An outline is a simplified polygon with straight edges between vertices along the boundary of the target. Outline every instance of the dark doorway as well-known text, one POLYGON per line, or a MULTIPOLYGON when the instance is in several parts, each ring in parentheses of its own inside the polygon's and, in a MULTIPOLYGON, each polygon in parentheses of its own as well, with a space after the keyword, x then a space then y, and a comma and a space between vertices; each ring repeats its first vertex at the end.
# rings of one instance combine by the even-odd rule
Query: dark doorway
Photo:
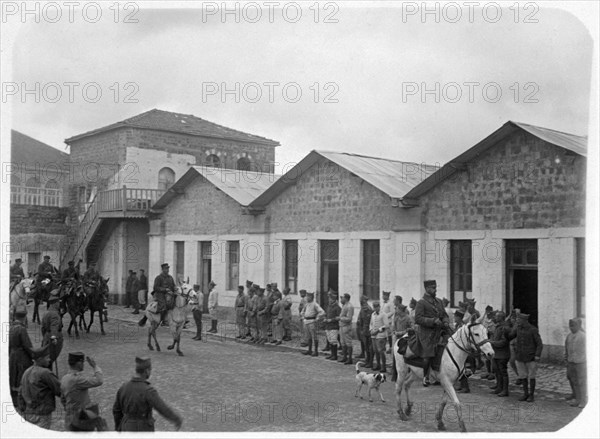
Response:
POLYGON ((339 278, 339 242, 336 240, 321 240, 320 245, 321 267, 320 272, 321 278, 318 302, 322 307, 326 307, 328 303, 327 292, 331 290, 338 292, 339 278))
POLYGON ((208 308, 208 300, 209 284, 212 279, 212 253, 213 253, 211 241, 201 241, 200 258, 200 274, 199 278, 201 290, 204 294, 204 311, 207 312, 208 308))
POLYGON ((521 312, 531 315, 529 320, 533 325, 538 326, 538 253, 536 240, 508 240, 506 248, 507 268, 507 295, 506 299, 507 309, 509 313, 515 308, 519 308, 521 312))

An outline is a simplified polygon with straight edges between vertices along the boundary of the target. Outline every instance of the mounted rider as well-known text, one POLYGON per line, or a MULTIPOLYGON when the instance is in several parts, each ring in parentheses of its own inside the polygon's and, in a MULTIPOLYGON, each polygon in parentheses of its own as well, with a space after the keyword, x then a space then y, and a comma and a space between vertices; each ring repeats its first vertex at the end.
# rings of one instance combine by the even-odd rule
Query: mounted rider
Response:
POLYGON ((10 268, 10 278, 11 286, 13 282, 18 283, 25 278, 25 275, 22 266, 22 260, 21 258, 17 258, 14 263, 10 268))
POLYGON ((69 261, 68 264, 68 268, 63 271, 61 281, 68 280, 68 279, 75 280, 79 280, 80 275, 80 271, 79 271, 82 260, 80 259, 76 267, 75 264, 73 260, 69 261))
POLYGON ((421 300, 419 300, 415 308, 415 322, 417 326, 416 336, 416 344, 410 348, 418 356, 424 359, 424 374, 423 385, 428 387, 429 383, 428 374, 432 364, 432 360, 436 357, 436 351, 443 331, 450 335, 449 319, 441 300, 436 298, 437 284, 435 280, 425 280, 424 285, 426 292, 421 300))
MULTIPOLYGON (((166 319, 168 310, 173 308, 174 302, 173 297, 176 286, 175 281, 169 273, 170 267, 168 263, 163 263, 161 266, 162 272, 155 279, 152 295, 157 303, 157 313, 161 313, 161 320, 163 325, 166 325, 166 319)), ((145 315, 138 323, 139 326, 144 326, 147 320, 145 315)))

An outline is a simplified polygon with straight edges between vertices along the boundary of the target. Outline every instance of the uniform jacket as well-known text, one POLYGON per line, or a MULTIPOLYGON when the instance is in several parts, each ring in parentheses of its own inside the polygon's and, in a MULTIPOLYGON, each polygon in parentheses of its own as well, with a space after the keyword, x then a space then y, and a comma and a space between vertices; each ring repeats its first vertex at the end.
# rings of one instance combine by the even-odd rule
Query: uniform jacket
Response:
POLYGON ((511 331, 510 338, 516 338, 515 349, 515 360, 526 363, 535 360, 535 357, 540 357, 543 347, 542 341, 537 328, 530 324, 525 325, 527 326, 521 327, 517 326, 511 331))
POLYGON ((55 397, 60 395, 60 382, 56 375, 47 368, 33 365, 24 372, 21 383, 20 393, 26 405, 26 413, 41 415, 47 415, 52 413, 56 407, 55 397))
POLYGON ((22 266, 17 266, 17 264, 14 264, 14 265, 10 267, 10 281, 17 280, 25 278, 24 272, 22 266))
POLYGON ((83 282, 91 282, 89 281, 98 282, 100 279, 100 275, 98 271, 93 268, 88 268, 90 269, 87 269, 83 276, 83 282))
POLYGON ((140 290, 148 290, 148 282, 147 277, 145 274, 141 274, 139 277, 139 286, 140 290))
POLYGON ((65 425, 67 428, 79 413, 79 411, 89 405, 90 401, 88 389, 97 387, 103 384, 103 372, 97 365, 94 369, 94 376, 86 376, 82 371, 72 371, 63 376, 61 380, 61 400, 65 409, 65 425))
POLYGON ((306 295, 303 299, 302 297, 299 304, 299 314, 302 315, 302 313, 305 307, 306 307, 307 302, 306 295))
POLYGON ((32 366, 32 344, 29 336, 24 324, 19 321, 15 321, 11 326, 9 330, 9 377, 11 390, 15 390, 19 388, 24 371, 32 366))
POLYGON ((418 301, 415 310, 415 322, 418 326, 417 332, 417 339, 415 355, 426 358, 435 356, 435 351, 441 334, 441 330, 444 325, 448 325, 448 318, 441 300, 426 293, 422 299, 418 301), (443 325, 437 326, 434 325, 434 321, 437 317, 443 325))
POLYGON ((369 335, 369 329, 371 318, 372 312, 373 314, 373 310, 368 304, 364 304, 366 305, 361 306, 357 320, 357 331, 359 334, 359 336, 364 335, 366 336, 369 335))
POLYGON ((155 420, 152 414, 154 409, 158 411, 162 416, 175 423, 181 422, 181 417, 165 403, 148 381, 138 377, 134 377, 128 382, 122 385, 117 394, 113 407, 113 414, 116 431, 154 431, 154 426, 155 420))
POLYGON ((341 309, 337 301, 333 303, 329 303, 327 308, 326 315, 325 319, 333 319, 333 321, 327 322, 325 324, 325 330, 339 330, 339 322, 337 319, 341 313, 341 309))
POLYGON ((286 295, 283 295, 283 296, 281 300, 282 312, 283 318, 287 320, 291 319, 292 315, 291 306, 292 308, 292 298, 290 294, 286 295))
POLYGON ((340 326, 342 327, 346 327, 351 326, 353 318, 354 310, 353 304, 352 306, 350 302, 348 302, 342 306, 340 316, 340 326))
POLYGON ((496 325, 494 332, 490 341, 494 350, 494 357, 497 359, 502 359, 502 360, 510 358, 510 336, 511 328, 508 322, 503 322, 502 324, 496 325))
POLYGON ((380 310, 380 313, 374 312, 371 315, 371 319, 369 327, 369 331, 372 338, 387 338, 387 331, 389 327, 389 322, 387 316, 387 314, 380 310), (379 329, 384 328, 386 329, 383 332, 379 329))

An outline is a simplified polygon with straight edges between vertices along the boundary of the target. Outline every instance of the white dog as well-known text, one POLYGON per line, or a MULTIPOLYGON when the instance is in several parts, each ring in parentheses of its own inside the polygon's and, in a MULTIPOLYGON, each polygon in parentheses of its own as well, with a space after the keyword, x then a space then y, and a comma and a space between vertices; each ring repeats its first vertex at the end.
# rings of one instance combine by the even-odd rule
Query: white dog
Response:
POLYGON ((358 384, 357 391, 356 389, 355 397, 359 397, 363 399, 362 395, 360 393, 363 385, 366 385, 368 389, 368 393, 369 401, 373 402, 371 395, 372 389, 376 389, 379 393, 381 401, 385 403, 385 401, 379 387, 384 382, 386 382, 386 375, 381 373, 373 373, 361 372, 358 367, 365 364, 359 361, 356 365, 356 380, 358 384))

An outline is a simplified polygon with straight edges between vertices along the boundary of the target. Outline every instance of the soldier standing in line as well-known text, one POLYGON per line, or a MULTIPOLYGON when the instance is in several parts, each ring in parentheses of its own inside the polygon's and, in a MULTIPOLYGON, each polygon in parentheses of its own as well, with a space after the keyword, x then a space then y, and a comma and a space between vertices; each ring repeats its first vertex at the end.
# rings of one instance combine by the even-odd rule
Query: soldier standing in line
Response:
POLYGON ((351 294, 346 293, 340 298, 342 305, 341 312, 339 317, 340 327, 340 338, 342 349, 342 359, 346 358, 343 364, 353 365, 353 360, 352 355, 353 351, 352 340, 352 321, 354 312, 354 308, 350 302, 351 294))
POLYGON ((517 369, 522 380, 524 394, 518 401, 534 402, 534 395, 536 384, 536 372, 543 348, 543 344, 537 328, 528 322, 529 314, 521 313, 518 315, 516 328, 511 331, 509 338, 516 338, 516 343, 515 347, 516 353, 515 357, 517 369))
POLYGON ((300 296, 299 311, 299 315, 300 319, 299 320, 301 340, 300 347, 308 347, 308 337, 305 328, 304 321, 302 317, 304 308, 306 307, 307 300, 306 296, 307 292, 304 288, 299 291, 300 296))
POLYGON ((274 301, 271 310, 271 322, 273 330, 273 340, 270 342, 273 344, 278 345, 282 344, 283 333, 282 328, 282 322, 283 318, 281 302, 281 293, 278 291, 273 291, 272 297, 274 301))
POLYGON ((383 291, 382 294, 383 302, 381 311, 386 314, 388 321, 390 324, 387 331, 387 340, 388 344, 387 353, 390 354, 392 345, 392 328, 391 328, 393 320, 394 314, 394 308, 390 301, 390 297, 391 291, 383 291))
POLYGON ((369 305, 367 296, 363 295, 360 299, 361 310, 360 309, 356 325, 357 325, 357 334, 360 334, 361 340, 361 347, 364 346, 365 360, 365 368, 373 368, 373 357, 374 355, 371 337, 369 330, 370 323, 373 310, 369 305))
POLYGON ((256 314, 256 308, 258 285, 253 283, 248 292, 248 297, 246 303, 247 318, 248 326, 249 342, 253 343, 258 340, 258 330, 256 314))
POLYGON ((246 298, 244 295, 244 286, 239 285, 238 288, 238 295, 235 299, 236 324, 238 332, 236 339, 242 339, 245 337, 246 329, 245 327, 246 323, 246 298))
POLYGON ((211 329, 206 332, 213 333, 217 333, 218 331, 217 327, 218 323, 218 293, 215 288, 217 284, 211 280, 209 284, 208 310, 211 318, 211 329))
POLYGON ((204 295, 200 289, 200 284, 194 284, 193 289, 190 295, 190 300, 189 304, 191 308, 196 327, 196 335, 192 339, 198 341, 202 340, 202 317, 203 311, 204 295))
POLYGON ((386 371, 386 356, 385 347, 387 339, 387 328, 389 327, 389 323, 387 319, 387 314, 381 312, 380 301, 373 301, 373 313, 371 316, 369 331, 374 349, 376 364, 372 369, 373 371, 385 373, 386 371))
POLYGON ((180 415, 165 403, 148 381, 152 371, 151 362, 150 358, 143 358, 135 357, 136 367, 135 369, 136 375, 128 382, 122 385, 118 391, 116 397, 113 407, 113 412, 115 427, 118 432, 127 431, 154 431, 155 420, 153 416, 153 410, 157 411, 164 417, 175 425, 177 430, 180 429, 183 421, 180 415))
POLYGON ((270 314, 267 314, 267 300, 265 296, 265 288, 259 288, 258 293, 256 299, 256 305, 255 309, 257 322, 257 334, 258 338, 256 341, 257 344, 263 344, 267 341, 268 321, 270 314))
POLYGON ((292 313, 291 309, 292 305, 292 298, 290 294, 290 288, 284 288, 283 295, 281 302, 283 321, 282 319, 283 333, 283 341, 291 341, 291 327, 292 313))
MULTIPOLYGON (((341 309, 338 303, 338 298, 337 293, 330 291, 328 295, 329 302, 327 308, 324 322, 325 324, 326 337, 329 344, 331 352, 329 356, 325 357, 326 359, 335 361, 338 360, 337 352, 338 352, 339 319, 341 309)), ((346 355, 342 360, 347 361, 347 351, 343 351, 346 355)))
POLYGON ((242 340, 248 337, 252 338, 251 331, 249 310, 249 304, 253 297, 254 293, 252 287, 253 283, 251 280, 247 280, 246 283, 245 307, 246 314, 245 323, 245 329, 246 331, 242 340))
POLYGON ((311 355, 317 358, 318 354, 317 322, 317 321, 325 315, 325 311, 321 308, 319 304, 314 301, 315 293, 310 291, 307 295, 307 302, 302 312, 302 318, 304 321, 305 329, 307 333, 308 341, 308 350, 302 353, 304 355, 311 355), (312 349, 314 343, 314 352, 312 349))

